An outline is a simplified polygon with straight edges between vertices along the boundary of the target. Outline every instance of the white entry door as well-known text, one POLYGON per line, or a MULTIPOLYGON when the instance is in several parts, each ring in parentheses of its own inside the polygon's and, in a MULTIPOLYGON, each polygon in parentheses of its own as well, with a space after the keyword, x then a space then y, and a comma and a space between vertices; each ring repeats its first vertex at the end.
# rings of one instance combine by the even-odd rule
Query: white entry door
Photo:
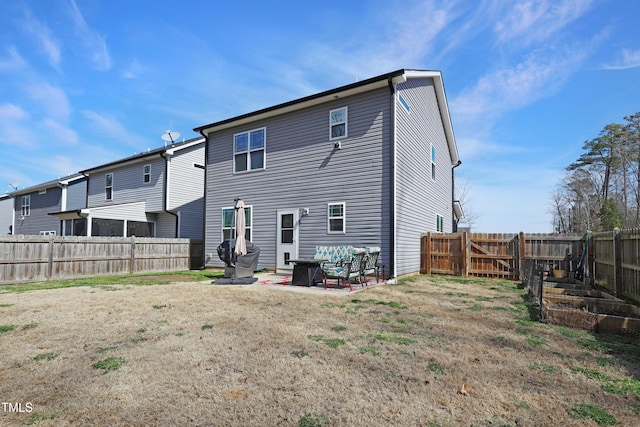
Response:
POLYGON ((277 258, 276 267, 278 271, 284 270, 290 272, 293 268, 293 264, 289 263, 289 259, 296 259, 298 256, 298 240, 299 214, 297 209, 282 209, 277 211, 277 258))

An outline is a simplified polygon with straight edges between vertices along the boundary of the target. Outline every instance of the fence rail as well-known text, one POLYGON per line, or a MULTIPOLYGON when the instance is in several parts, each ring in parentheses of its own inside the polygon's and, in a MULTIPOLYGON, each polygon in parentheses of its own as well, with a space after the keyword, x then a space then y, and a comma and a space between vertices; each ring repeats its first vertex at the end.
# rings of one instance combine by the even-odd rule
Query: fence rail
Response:
POLYGON ((106 275, 142 273, 186 270, 203 267, 203 244, 202 240, 183 239, 100 237, 56 236, 15 235, 11 236, 0 236, 0 283, 8 283, 106 275))
POLYGON ((500 278, 523 281, 528 287, 539 287, 540 274, 560 274, 572 277, 578 270, 586 284, 601 286, 618 296, 640 303, 640 229, 628 229, 611 232, 579 234, 511 234, 457 233, 452 234, 428 233, 421 236, 421 273, 500 278))

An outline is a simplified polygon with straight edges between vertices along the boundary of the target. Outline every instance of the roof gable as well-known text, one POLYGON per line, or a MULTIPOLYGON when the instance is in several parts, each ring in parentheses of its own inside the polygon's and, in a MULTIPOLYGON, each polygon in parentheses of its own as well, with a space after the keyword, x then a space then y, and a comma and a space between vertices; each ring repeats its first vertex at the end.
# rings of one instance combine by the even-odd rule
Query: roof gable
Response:
POLYGON ((441 72, 437 71, 409 69, 401 69, 392 72, 340 87, 266 108, 199 127, 193 129, 205 137, 210 133, 275 116, 331 101, 336 99, 361 93, 388 86, 392 94, 395 84, 414 78, 428 78, 433 79, 443 126, 447 140, 451 160, 454 165, 460 162, 447 102, 441 72))

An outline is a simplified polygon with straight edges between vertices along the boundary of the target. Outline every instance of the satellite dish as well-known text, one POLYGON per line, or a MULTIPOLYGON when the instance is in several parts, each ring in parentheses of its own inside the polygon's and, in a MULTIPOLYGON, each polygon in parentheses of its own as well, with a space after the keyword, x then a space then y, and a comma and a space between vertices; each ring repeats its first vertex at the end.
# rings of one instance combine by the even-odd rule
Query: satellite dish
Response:
POLYGON ((173 144, 180 136, 180 133, 167 130, 166 133, 161 136, 162 140, 166 141, 164 142, 169 142, 173 144))

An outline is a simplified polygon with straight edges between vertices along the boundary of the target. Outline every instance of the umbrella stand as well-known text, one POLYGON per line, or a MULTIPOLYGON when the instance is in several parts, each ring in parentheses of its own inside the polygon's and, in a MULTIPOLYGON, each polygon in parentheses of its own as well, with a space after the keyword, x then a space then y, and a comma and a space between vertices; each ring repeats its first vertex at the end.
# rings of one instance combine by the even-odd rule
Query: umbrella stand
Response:
MULTIPOLYGON (((230 249, 231 253, 236 257, 236 261, 234 267, 234 278, 224 278, 218 279, 212 282, 214 284, 251 284, 257 281, 257 278, 251 277, 238 278, 238 256, 239 255, 235 254, 236 244, 238 237, 238 230, 237 226, 238 212, 241 208, 238 207, 238 203, 241 199, 239 198, 234 199, 233 223, 236 236, 236 239, 232 239, 233 243, 230 249)), ((244 208, 243 210, 243 216, 244 214, 244 208)))

